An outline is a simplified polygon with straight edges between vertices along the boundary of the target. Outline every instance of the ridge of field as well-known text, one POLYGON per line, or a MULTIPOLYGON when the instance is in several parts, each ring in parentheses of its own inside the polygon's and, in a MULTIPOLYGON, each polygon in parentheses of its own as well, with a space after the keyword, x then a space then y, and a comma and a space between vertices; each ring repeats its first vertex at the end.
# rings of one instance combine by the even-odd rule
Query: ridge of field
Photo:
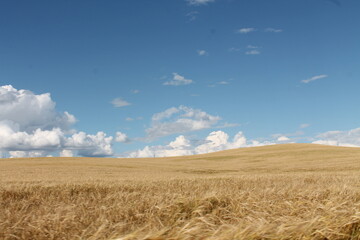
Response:
POLYGON ((234 176, 247 174, 301 172, 323 172, 360 171, 360 148, 339 147, 310 144, 280 144, 267 146, 235 149, 206 154, 176 157, 158 158, 80 158, 74 157, 65 158, 58 157, 36 158, 0 159, 0 181, 4 182, 15 181, 53 181, 58 182, 100 180, 120 180, 163 179, 209 176, 234 176))
POLYGON ((278 145, 236 149, 201 155, 165 158, 120 159, 110 158, 44 158, 0 159, 0 239, 8 240, 23 239, 65 239, 170 240, 231 240, 235 239, 258 240, 290 240, 294 239, 319 240, 360 240, 360 148, 337 147, 309 144, 283 144, 278 145))

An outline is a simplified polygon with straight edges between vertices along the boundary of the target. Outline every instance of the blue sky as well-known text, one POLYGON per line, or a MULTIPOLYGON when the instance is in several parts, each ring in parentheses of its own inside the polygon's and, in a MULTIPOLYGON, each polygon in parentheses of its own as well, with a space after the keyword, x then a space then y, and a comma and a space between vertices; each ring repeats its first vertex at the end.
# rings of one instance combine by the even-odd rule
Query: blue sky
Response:
POLYGON ((0 151, 5 156, 33 156, 56 155, 63 150, 70 155, 89 156, 134 156, 192 154, 244 146, 292 142, 312 142, 335 145, 360 146, 359 118, 360 32, 360 2, 356 0, 217 0, 95 1, 91 0, 75 1, 14 1, 0 1, 0 86, 12 85, 0 91, 0 135, 9 140, 0 142, 0 151), (236 143, 231 139, 241 131, 247 142, 236 143), (69 142, 79 131, 84 133, 82 140, 69 142), (40 138, 40 143, 34 146, 28 143, 40 138), (38 97, 50 93, 50 98, 42 100, 38 97), (108 150, 90 148, 100 144, 108 150), (31 116, 33 112, 43 112, 36 118, 31 116), (64 118, 66 112, 76 119, 64 118), (28 90, 25 95, 19 93, 21 89, 28 90), (168 114, 154 119, 166 110, 168 114), (95 135, 102 131, 106 136, 95 135), (116 140, 117 134, 125 137, 116 140), (54 134, 53 129, 61 130, 54 134))

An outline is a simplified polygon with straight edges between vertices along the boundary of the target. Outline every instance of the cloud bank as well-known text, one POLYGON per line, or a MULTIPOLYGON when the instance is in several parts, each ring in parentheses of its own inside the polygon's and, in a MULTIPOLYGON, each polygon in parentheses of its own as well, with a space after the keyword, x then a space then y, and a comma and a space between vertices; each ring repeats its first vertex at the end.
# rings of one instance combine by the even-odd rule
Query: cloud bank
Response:
POLYGON ((78 132, 70 127, 76 122, 76 118, 71 114, 67 112, 58 112, 55 107, 56 105, 49 93, 39 94, 35 94, 28 90, 18 90, 10 85, 0 86, 0 151, 4 155, 8 154, 11 157, 35 157, 46 156, 53 152, 60 152, 60 155, 65 155, 69 156, 76 152, 81 156, 109 156, 113 155, 112 145, 113 137, 107 136, 103 131, 93 135, 82 132, 78 132))
POLYGON ((214 152, 224 150, 245 147, 261 146, 275 144, 276 142, 267 141, 261 142, 253 140, 248 141, 242 132, 238 132, 231 140, 228 134, 222 131, 212 131, 205 139, 199 140, 188 140, 185 136, 181 135, 175 138, 175 140, 166 145, 151 146, 147 146, 142 149, 135 151, 129 152, 124 156, 132 158, 161 157, 180 156, 198 154, 202 154, 214 152))
POLYGON ((350 130, 346 131, 330 131, 323 133, 320 134, 316 136, 316 140, 311 143, 319 144, 337 146, 356 147, 360 147, 360 128, 350 130))

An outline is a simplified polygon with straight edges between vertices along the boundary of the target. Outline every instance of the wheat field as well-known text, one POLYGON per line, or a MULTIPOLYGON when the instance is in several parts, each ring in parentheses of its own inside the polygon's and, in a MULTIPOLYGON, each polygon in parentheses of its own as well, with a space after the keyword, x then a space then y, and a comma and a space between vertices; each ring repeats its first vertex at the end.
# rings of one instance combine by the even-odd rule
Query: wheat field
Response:
POLYGON ((247 239, 251 240, 280 239, 360 239, 360 148, 333 147, 311 144, 283 144, 270 146, 237 149, 208 154, 182 157, 137 159, 83 158, 56 158, 0 159, 0 239, 158 239, 247 239))

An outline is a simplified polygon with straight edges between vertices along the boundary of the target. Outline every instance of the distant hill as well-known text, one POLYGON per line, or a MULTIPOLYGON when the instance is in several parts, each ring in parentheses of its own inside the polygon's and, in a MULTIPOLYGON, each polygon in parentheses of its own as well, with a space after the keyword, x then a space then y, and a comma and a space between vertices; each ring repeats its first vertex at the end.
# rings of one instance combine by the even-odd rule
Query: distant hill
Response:
POLYGON ((26 181, 40 180, 63 181, 70 179, 76 179, 80 181, 85 181, 91 179, 107 179, 111 180, 128 179, 134 179, 138 180, 146 178, 159 179, 170 178, 222 176, 236 176, 245 174, 301 172, 323 172, 360 171, 360 148, 338 147, 313 144, 281 144, 275 145, 227 150, 213 153, 188 156, 161 158, 138 158, 134 159, 126 158, 62 158, 58 157, 44 158, 0 159, 0 180, 7 181, 22 179, 26 181))

